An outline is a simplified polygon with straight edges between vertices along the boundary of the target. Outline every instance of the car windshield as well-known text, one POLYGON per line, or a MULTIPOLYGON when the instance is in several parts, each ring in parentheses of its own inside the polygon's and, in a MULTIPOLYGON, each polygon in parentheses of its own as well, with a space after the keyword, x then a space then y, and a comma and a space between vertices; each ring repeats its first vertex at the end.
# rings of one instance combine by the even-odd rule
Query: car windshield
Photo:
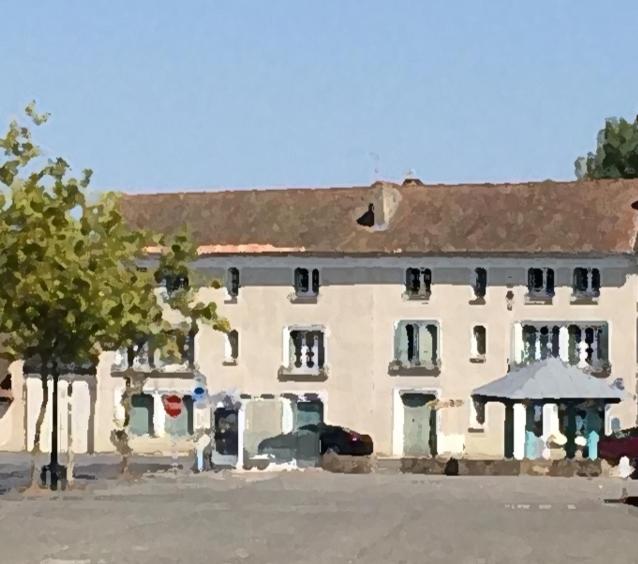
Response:
POLYGON ((633 427, 635 428, 630 428, 617 431, 617 432, 613 433, 613 436, 617 438, 621 438, 638 437, 638 427, 633 427))

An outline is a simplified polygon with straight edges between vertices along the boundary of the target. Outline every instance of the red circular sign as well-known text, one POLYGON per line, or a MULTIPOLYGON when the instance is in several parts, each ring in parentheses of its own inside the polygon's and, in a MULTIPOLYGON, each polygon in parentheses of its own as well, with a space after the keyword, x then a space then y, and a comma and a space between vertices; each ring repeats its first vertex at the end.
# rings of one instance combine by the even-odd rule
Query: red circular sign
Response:
POLYGON ((170 394, 172 395, 163 395, 162 398, 163 403, 166 414, 173 418, 177 417, 181 414, 183 406, 182 399, 179 395, 170 394))

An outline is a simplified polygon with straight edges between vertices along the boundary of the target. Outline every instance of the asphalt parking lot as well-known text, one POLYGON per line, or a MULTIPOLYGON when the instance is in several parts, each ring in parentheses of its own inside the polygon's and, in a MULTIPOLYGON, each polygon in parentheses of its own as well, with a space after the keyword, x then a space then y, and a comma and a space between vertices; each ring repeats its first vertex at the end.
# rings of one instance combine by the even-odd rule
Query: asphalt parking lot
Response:
POLYGON ((635 562, 638 508, 604 501, 618 499, 623 489, 637 496, 637 483, 614 479, 515 477, 451 477, 382 473, 363 475, 340 475, 312 469, 308 471, 192 474, 169 471, 147 475, 130 483, 103 478, 81 484, 85 488, 29 498, 10 490, 0 497, 0 539, 3 562, 167 563, 172 562, 259 563, 313 563, 336 562, 400 563, 445 562, 477 563, 516 562, 635 562))

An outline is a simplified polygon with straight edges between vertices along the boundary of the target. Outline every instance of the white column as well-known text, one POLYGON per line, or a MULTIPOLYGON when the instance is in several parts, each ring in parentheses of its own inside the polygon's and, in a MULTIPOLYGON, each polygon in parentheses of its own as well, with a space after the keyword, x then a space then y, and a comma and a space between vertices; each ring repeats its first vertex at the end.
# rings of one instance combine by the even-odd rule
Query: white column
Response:
POLYGON ((587 292, 588 294, 592 294, 593 290, 593 272, 591 268, 587 270, 587 292))
POLYGON ((526 416, 526 406, 521 403, 515 403, 513 407, 514 447, 514 458, 521 461, 525 455, 525 438, 526 416))
POLYGON ((33 447, 36 423, 43 396, 42 393, 41 382, 39 377, 26 377, 26 394, 27 426, 27 450, 31 451, 33 447))
POLYGON ((72 447, 74 453, 86 453, 88 449, 88 437, 91 399, 90 398, 89 384, 87 381, 77 380, 72 383, 72 412, 71 427, 72 447))
POLYGON ((59 379, 58 386, 58 452, 63 453, 68 450, 68 436, 69 430, 68 419, 68 380, 59 379))
MULTIPOLYGON (((543 440, 545 441, 559 430, 558 405, 550 403, 543 405, 542 417, 543 431, 543 440)), ((550 450, 546 446, 543 451, 543 458, 549 459, 550 455, 550 450)))
POLYGON ((540 328, 537 327, 536 330, 535 334, 534 351, 534 357, 536 361, 540 360, 541 358, 541 337, 540 328))
POLYGON ((50 452, 51 448, 52 411, 52 394, 53 384, 51 379, 49 379, 48 388, 48 401, 44 419, 41 429, 41 433, 40 437, 41 443, 41 450, 44 452, 50 452))
POLYGON ((153 393, 153 421, 154 433, 156 437, 163 437, 165 434, 165 425, 166 415, 163 404, 161 394, 157 389, 153 393))
POLYGON ((294 423, 293 400, 289 398, 282 398, 283 405, 282 408, 282 433, 289 433, 293 431, 294 423))
POLYGON ((597 354, 598 345, 597 338, 597 327, 593 327, 592 342, 590 346, 592 351, 591 356, 591 362, 592 366, 597 366, 601 363, 598 361, 597 354))
POLYGON ((560 359, 564 362, 569 362, 569 332, 567 326, 561 326, 559 329, 559 355, 560 359))
POLYGON ((513 337, 514 341, 513 346, 514 358, 514 362, 518 364, 522 363, 523 359, 524 344, 523 341, 523 328, 521 323, 514 323, 514 333, 513 337))
POLYGON ((244 462, 244 436, 246 429, 246 410, 245 399, 241 405, 238 411, 238 452, 237 463, 236 467, 242 470, 244 462))

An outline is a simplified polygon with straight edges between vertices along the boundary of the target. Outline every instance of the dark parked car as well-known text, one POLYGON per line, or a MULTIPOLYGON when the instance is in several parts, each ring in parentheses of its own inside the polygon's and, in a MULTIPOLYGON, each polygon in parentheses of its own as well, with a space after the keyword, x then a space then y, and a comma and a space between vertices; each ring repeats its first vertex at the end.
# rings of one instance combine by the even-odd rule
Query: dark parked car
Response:
POLYGON ((598 457, 616 465, 624 455, 631 460, 638 460, 638 427, 628 429, 618 431, 609 436, 604 436, 600 438, 598 446, 598 457))
POLYGON ((331 451, 337 454, 360 456, 373 454, 373 442, 370 436, 361 434, 347 428, 320 423, 306 425, 293 432, 279 435, 265 439, 258 446, 259 454, 270 454, 280 459, 309 458, 331 451))

